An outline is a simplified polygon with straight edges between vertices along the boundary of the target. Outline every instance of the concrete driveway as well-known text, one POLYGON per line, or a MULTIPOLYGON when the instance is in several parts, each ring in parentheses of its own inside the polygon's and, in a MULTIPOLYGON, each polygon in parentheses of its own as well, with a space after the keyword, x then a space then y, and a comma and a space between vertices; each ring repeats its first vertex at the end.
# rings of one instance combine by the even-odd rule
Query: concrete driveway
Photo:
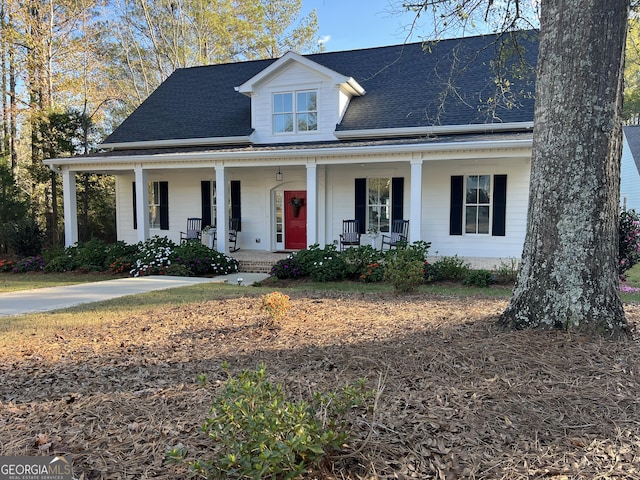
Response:
POLYGON ((230 283, 237 284, 239 279, 242 279, 241 285, 249 285, 267 278, 268 274, 240 272, 229 275, 209 278, 194 277, 150 276, 118 279, 65 286, 44 288, 4 293, 0 293, 0 317, 57 310, 83 304, 136 294, 204 283, 230 283))

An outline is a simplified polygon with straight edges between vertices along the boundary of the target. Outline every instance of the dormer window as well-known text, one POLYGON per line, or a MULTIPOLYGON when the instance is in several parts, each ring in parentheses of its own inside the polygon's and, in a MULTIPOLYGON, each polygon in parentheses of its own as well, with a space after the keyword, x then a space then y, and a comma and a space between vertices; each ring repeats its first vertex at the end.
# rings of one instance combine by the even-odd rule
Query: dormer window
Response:
POLYGON ((317 91, 300 91, 296 92, 291 92, 277 93, 273 95, 273 129, 275 134, 289 133, 308 132, 317 131, 318 127, 317 118, 317 91))

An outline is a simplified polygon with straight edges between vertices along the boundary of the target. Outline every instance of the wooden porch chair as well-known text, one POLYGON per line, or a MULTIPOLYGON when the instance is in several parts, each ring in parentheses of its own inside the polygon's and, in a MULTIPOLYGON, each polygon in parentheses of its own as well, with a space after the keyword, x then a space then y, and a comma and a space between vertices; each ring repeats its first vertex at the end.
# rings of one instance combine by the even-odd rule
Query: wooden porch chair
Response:
POLYGON ((240 220, 237 218, 231 218, 229 221, 229 246, 230 252, 235 252, 239 250, 237 243, 238 231, 240 220))
POLYGON ((361 237, 358 220, 343 220, 343 230, 340 236, 340 250, 344 251, 346 247, 356 246, 360 246, 361 237))
POLYGON ((187 219, 187 225, 186 232, 180 232, 180 239, 181 243, 191 240, 196 240, 200 241, 201 237, 202 225, 202 220, 203 219, 199 218, 192 217, 187 219))
POLYGON ((392 227, 390 235, 382 235, 381 249, 383 252, 386 244, 389 249, 397 247, 399 243, 406 242, 408 238, 408 234, 409 220, 404 220, 394 220, 392 223, 392 227))

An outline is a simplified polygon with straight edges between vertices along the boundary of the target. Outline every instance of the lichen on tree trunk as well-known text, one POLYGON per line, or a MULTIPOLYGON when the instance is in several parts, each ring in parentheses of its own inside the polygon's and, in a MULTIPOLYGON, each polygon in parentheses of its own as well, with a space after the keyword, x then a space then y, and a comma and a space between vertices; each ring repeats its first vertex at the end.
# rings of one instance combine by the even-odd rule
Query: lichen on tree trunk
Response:
POLYGON ((511 328, 558 328, 618 335, 628 329, 618 291, 618 221, 620 180, 622 77, 629 0, 543 0, 541 6, 541 23, 536 92, 535 120, 527 232, 521 267, 511 301, 498 323, 511 328))

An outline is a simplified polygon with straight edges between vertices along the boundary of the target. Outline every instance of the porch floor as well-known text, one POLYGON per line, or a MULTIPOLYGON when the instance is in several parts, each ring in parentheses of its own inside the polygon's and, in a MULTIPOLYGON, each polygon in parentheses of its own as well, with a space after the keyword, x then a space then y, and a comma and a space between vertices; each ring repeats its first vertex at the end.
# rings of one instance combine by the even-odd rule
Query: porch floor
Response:
POLYGON ((228 255, 236 259, 240 262, 239 269, 240 272, 270 273, 271 267, 280 260, 286 258, 290 255, 290 252, 269 252, 258 250, 249 250, 241 249, 228 255))

